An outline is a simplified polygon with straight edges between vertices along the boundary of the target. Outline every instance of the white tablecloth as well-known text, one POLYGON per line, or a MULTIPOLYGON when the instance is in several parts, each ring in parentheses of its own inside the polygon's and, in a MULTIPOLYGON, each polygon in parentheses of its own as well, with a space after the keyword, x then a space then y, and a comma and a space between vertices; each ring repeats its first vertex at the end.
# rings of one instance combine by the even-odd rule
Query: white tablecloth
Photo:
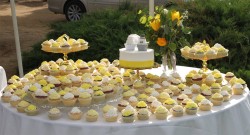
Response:
MULTIPOLYGON (((0 135, 33 135, 31 134, 40 135, 68 135, 70 134, 79 135, 145 135, 160 134, 158 135, 166 134, 183 135, 187 134, 192 135, 250 135, 250 116, 249 118, 250 111, 250 98, 249 91, 250 90, 246 89, 244 94, 239 96, 232 96, 232 98, 229 102, 223 103, 223 105, 219 107, 213 107, 212 112, 205 112, 199 111, 197 115, 193 116, 187 115, 182 116, 184 117, 176 118, 169 116, 167 120, 163 121, 158 121, 152 116, 149 121, 137 121, 131 124, 123 123, 119 120, 115 123, 108 123, 103 121, 103 119, 99 119, 98 122, 92 123, 86 122, 84 118, 79 121, 75 121, 69 120, 65 113, 62 119, 54 121, 48 120, 46 113, 41 113, 37 116, 33 117, 22 114, 17 112, 15 108, 10 107, 10 105, 5 103, 0 103, 0 135)), ((178 72, 188 72, 191 68, 182 67, 178 67, 178 72)), ((162 72, 158 70, 153 70, 154 73, 158 72, 162 72)))
POLYGON ((4 68, 0 66, 0 90, 2 90, 5 86, 6 88, 7 83, 6 74, 4 68))

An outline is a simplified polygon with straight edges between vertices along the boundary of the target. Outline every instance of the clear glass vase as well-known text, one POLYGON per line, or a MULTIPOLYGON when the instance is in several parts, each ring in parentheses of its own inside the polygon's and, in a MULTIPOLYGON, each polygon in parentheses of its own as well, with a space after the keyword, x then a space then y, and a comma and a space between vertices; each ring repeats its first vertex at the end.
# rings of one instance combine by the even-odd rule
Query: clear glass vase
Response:
POLYGON ((175 52, 174 52, 170 50, 169 50, 164 54, 162 55, 162 59, 163 73, 166 73, 168 71, 169 73, 174 72, 176 72, 176 57, 175 52))

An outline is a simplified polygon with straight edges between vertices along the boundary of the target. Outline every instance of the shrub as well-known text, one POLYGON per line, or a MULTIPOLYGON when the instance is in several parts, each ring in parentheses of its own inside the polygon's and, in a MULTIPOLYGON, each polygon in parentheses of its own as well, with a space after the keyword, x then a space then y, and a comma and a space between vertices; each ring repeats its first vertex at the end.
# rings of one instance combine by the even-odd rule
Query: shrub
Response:
MULTIPOLYGON (((180 11, 189 10, 189 18, 186 26, 192 26, 192 32, 190 37, 188 37, 190 44, 194 44, 196 42, 205 40, 210 44, 220 43, 229 49, 229 57, 209 61, 209 68, 213 69, 217 68, 223 72, 231 71, 246 80, 250 84, 250 64, 249 55, 250 45, 249 41, 250 31, 250 10, 247 8, 250 7, 250 3, 246 0, 197 0, 183 3, 171 3, 167 6, 176 6, 180 11)), ((89 42, 90 48, 82 52, 73 53, 69 54, 69 57, 75 60, 79 58, 86 61, 93 60, 99 60, 104 57, 113 60, 118 58, 119 54, 119 48, 123 47, 128 35, 132 33, 142 34, 145 28, 139 24, 137 16, 136 17, 137 11, 127 5, 125 5, 118 9, 112 9, 88 14, 84 15, 84 19, 76 22, 58 22, 52 25, 53 31, 47 35, 47 39, 55 39, 65 33, 74 38, 84 38, 89 42)), ((26 72, 38 67, 43 60, 55 60, 62 56, 62 54, 52 54, 41 51, 41 41, 33 46, 33 51, 29 52, 23 53, 24 68, 26 72)), ((177 51, 177 64, 181 65, 201 67, 202 61, 196 61, 186 60, 180 56, 180 51, 177 51)), ((156 61, 160 63, 160 58, 156 56, 156 61)))

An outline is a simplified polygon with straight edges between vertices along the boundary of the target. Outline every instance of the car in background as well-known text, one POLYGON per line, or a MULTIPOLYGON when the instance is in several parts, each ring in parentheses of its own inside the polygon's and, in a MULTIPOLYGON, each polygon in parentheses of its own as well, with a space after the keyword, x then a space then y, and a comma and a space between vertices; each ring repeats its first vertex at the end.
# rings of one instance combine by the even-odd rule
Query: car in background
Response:
MULTIPOLYGON (((80 19, 83 13, 90 12, 103 9, 106 8, 112 8, 116 7, 129 0, 47 0, 48 4, 48 9, 53 12, 59 14, 65 14, 67 20, 71 21, 75 21, 80 19)), ((148 4, 149 0, 130 0, 131 4, 136 5, 140 4, 141 5, 148 6, 148 4)), ((167 0, 155 0, 155 4, 166 4, 167 0)))

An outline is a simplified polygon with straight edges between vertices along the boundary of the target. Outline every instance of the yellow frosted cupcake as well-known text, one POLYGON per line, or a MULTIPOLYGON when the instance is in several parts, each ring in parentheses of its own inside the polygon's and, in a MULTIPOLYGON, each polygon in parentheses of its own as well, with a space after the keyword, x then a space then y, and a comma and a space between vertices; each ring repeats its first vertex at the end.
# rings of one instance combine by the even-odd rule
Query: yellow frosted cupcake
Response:
POLYGON ((236 83, 240 83, 243 87, 244 90, 247 86, 246 82, 241 78, 240 78, 236 80, 236 83))
POLYGON ((223 79, 220 73, 215 73, 214 76, 216 84, 217 83, 221 83, 223 80, 223 79))
POLYGON ((56 105, 60 104, 61 100, 61 98, 60 94, 56 93, 58 92, 53 92, 48 96, 48 100, 49 104, 54 105, 56 105))
POLYGON ((97 121, 99 115, 98 112, 92 109, 90 110, 86 113, 86 121, 90 122, 94 122, 97 121))
POLYGON ((150 108, 151 112, 154 113, 157 107, 161 106, 163 104, 157 100, 155 100, 151 103, 150 108))
POLYGON ((134 122, 135 118, 135 113, 133 109, 129 108, 126 108, 122 110, 122 118, 123 122, 127 123, 131 123, 134 122))
POLYGON ((102 111, 104 115, 111 109, 116 109, 114 106, 107 104, 102 108, 102 111))
POLYGON ((99 103, 105 101, 105 94, 101 91, 95 91, 93 97, 93 99, 95 103, 99 103))
POLYGON ((225 75, 225 80, 228 82, 234 77, 236 76, 231 72, 227 72, 225 75))
POLYGON ((189 115, 195 115, 196 114, 198 109, 198 105, 196 103, 192 102, 187 102, 186 106, 185 107, 185 112, 189 115))
POLYGON ((170 96, 167 92, 164 92, 160 93, 160 94, 158 98, 159 101, 163 103, 163 102, 169 98, 170 98, 170 96))
POLYGON ((148 107, 146 103, 143 101, 139 101, 136 106, 136 107, 137 110, 141 109, 146 108, 148 107))
POLYGON ((148 97, 146 94, 139 94, 137 98, 138 98, 139 101, 143 101, 146 102, 146 101, 148 97))
POLYGON ((198 103, 197 104, 203 100, 204 99, 206 98, 200 94, 196 96, 194 101, 196 102, 194 103, 198 103))
POLYGON ((168 110, 163 106, 158 106, 155 111, 155 113, 154 113, 157 120, 166 120, 168 114, 168 110))
POLYGON ((34 105, 30 104, 26 109, 25 107, 25 113, 29 116, 34 116, 38 114, 38 108, 34 105))
POLYGON ((92 100, 91 94, 90 94, 87 92, 83 92, 81 93, 80 94, 78 100, 80 105, 83 106, 89 106, 91 104, 92 100))
POLYGON ((171 85, 167 88, 169 89, 173 92, 173 96, 178 96, 181 92, 181 91, 178 87, 174 85, 171 85))
POLYGON ((218 106, 222 105, 223 100, 223 96, 221 94, 217 93, 213 94, 211 98, 211 102, 212 102, 214 106, 218 106))
POLYGON ((68 114, 69 118, 72 120, 80 120, 83 114, 81 110, 77 107, 73 107, 72 109, 68 114))
POLYGON ((211 92, 214 93, 220 93, 221 87, 219 83, 213 83, 211 86, 211 92))
POLYGON ((195 75, 192 73, 188 73, 185 78, 186 80, 186 84, 189 86, 193 84, 192 79, 192 77, 195 75))
POLYGON ((24 101, 19 102, 16 108, 17 108, 17 111, 21 113, 24 113, 26 108, 31 104, 29 103, 28 102, 23 100, 24 101))
POLYGON ((168 98, 168 99, 164 101, 163 106, 167 108, 169 110, 175 105, 177 105, 176 101, 174 99, 170 98, 168 98))
POLYGON ((125 92, 121 95, 123 95, 123 99, 128 100, 130 97, 135 95, 135 93, 130 90, 125 92))

